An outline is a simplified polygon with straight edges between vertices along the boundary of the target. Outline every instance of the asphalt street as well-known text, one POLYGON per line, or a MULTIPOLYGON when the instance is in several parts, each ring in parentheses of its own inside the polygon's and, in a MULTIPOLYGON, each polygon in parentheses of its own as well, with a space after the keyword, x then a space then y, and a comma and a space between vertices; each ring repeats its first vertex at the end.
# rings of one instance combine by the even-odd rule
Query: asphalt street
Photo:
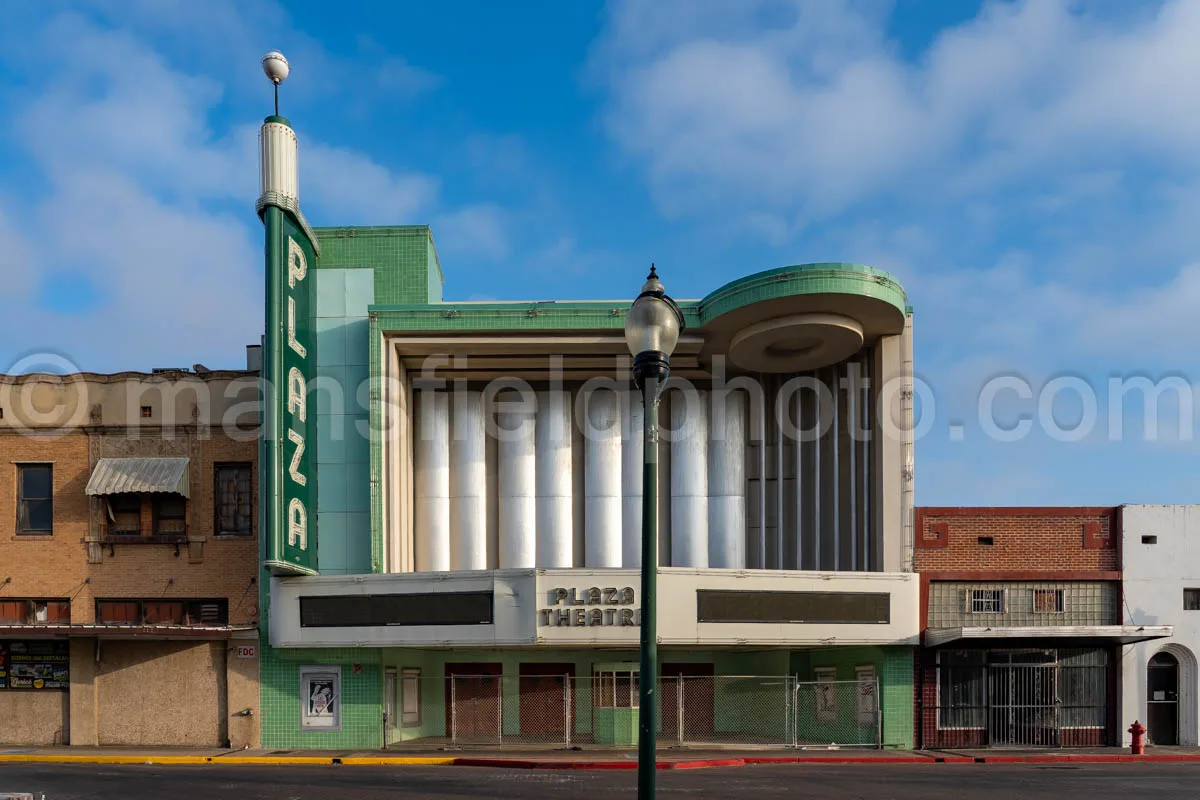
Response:
MULTIPOLYGON (((456 798, 550 799, 636 797, 633 771, 554 771, 445 767, 383 767, 117 766, 4 764, 0 766, 0 797, 9 792, 31 792, 48 800, 210 800, 217 797, 244 800, 314 800, 341 797, 361 799, 456 798)), ((918 800, 933 798, 1052 800, 1081 797, 1091 800, 1127 800, 1131 797, 1194 797, 1200 780, 1199 764, 1025 765, 928 765, 881 766, 786 765, 660 772, 659 796, 665 798, 812 798, 918 800)))

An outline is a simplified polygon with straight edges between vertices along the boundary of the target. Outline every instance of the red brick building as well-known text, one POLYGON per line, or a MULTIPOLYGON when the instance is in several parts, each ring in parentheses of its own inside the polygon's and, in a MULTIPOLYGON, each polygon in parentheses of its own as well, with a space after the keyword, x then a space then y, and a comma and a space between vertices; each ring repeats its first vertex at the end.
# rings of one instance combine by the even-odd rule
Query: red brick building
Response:
POLYGON ((977 508, 928 507, 915 509, 915 567, 921 579, 920 608, 923 647, 916 653, 916 740, 922 747, 1044 746, 1081 746, 1115 744, 1118 671, 1122 644, 1170 634, 1168 630, 1122 626, 1119 539, 1121 507, 977 508))

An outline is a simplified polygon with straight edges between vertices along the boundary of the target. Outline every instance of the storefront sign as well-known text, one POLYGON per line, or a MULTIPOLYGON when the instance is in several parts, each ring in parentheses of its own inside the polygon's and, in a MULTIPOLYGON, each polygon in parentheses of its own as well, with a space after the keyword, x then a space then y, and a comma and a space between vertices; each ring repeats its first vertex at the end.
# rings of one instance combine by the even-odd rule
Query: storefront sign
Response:
POLYGON ((539 609, 539 627, 583 627, 640 626, 641 609, 632 607, 636 601, 634 588, 594 587, 583 589, 557 587, 549 590, 547 601, 551 607, 539 609))
POLYGON ((291 210, 269 205, 264 210, 267 240, 267 324, 263 370, 264 412, 264 446, 261 469, 264 478, 262 495, 267 505, 267 565, 275 574, 315 574, 317 569, 316 522, 316 408, 308 408, 308 385, 315 375, 314 278, 317 257, 315 247, 291 210))
POLYGON ((69 643, 64 641, 15 641, 0 643, 0 689, 69 689, 69 643))

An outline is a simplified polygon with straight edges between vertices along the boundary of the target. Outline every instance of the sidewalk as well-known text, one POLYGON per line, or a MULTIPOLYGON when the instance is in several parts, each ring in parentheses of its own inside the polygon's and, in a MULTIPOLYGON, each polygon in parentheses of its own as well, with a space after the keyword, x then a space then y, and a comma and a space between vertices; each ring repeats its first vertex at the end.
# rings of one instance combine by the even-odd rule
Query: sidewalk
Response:
MULTIPOLYGON (((195 748, 53 747, 45 748, 0 747, 0 763, 40 763, 130 765, 215 765, 406 766, 448 766, 564 770, 592 770, 637 769, 636 752, 603 750, 509 750, 466 753, 439 751, 400 751, 231 750, 195 748)), ((975 750, 931 751, 879 750, 695 750, 659 751, 658 769, 670 770, 749 766, 763 764, 846 765, 898 764, 1129 763, 1200 763, 1200 748, 1159 748, 1148 750, 1145 756, 1132 756, 1126 749, 1108 748, 1041 750, 975 750)))

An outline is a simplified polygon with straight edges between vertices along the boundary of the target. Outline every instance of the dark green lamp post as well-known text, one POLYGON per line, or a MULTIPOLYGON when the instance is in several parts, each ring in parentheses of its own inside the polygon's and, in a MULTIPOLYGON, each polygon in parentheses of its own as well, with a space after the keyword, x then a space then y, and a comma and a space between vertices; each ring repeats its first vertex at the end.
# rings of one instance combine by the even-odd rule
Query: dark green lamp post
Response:
POLYGON ((677 304, 667 295, 652 263, 648 278, 625 318, 625 337, 632 356, 635 385, 641 390, 644 410, 644 454, 642 523, 640 664, 639 677, 638 800, 651 800, 655 797, 656 759, 656 705, 658 665, 656 623, 656 597, 658 518, 658 406, 662 388, 669 374, 669 360, 684 326, 683 316, 677 304))

